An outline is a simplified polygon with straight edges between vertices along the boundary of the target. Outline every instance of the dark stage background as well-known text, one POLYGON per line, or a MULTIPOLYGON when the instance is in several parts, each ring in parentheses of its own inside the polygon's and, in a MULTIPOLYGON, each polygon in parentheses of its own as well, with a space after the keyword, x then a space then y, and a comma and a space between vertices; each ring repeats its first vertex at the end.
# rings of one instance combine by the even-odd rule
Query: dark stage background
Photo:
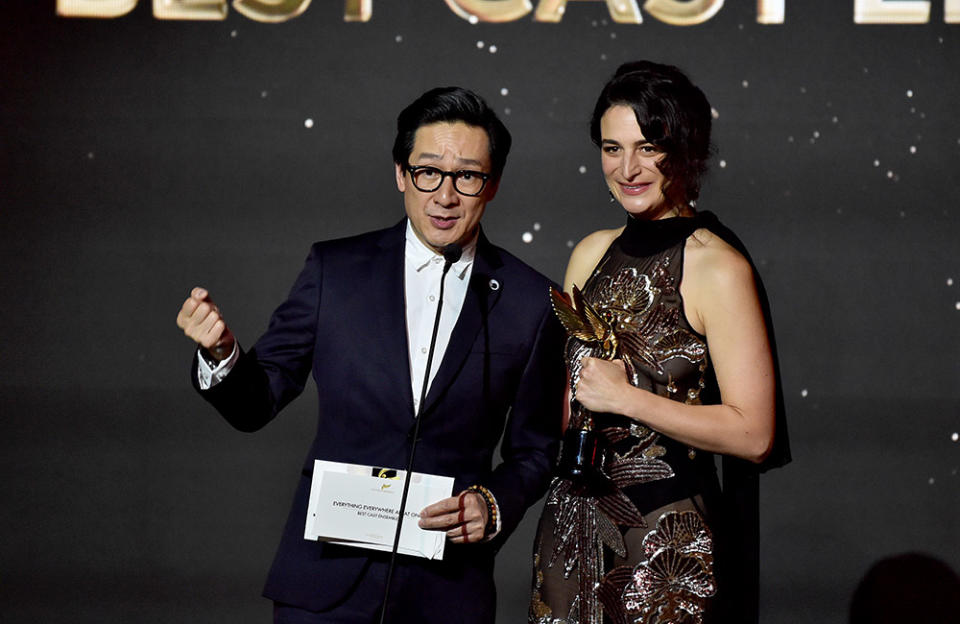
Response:
MULTIPOLYGON (((587 117, 602 83, 622 61, 647 58, 678 64, 705 90, 717 112, 714 138, 719 149, 699 207, 717 212, 748 244, 767 284, 777 326, 795 462, 762 481, 762 621, 769 624, 842 624, 851 594, 867 568, 881 557, 904 551, 926 551, 960 568, 960 441, 960 251, 957 244, 960 198, 960 26, 944 23, 943 1, 933 2, 928 24, 856 25, 853 0, 788 0, 784 24, 758 25, 756 3, 730 0, 710 21, 680 28, 643 13, 643 24, 616 24, 603 2, 570 2, 561 22, 468 23, 439 0, 373 1, 370 21, 346 23, 343 1, 315 2, 298 18, 272 25, 249 19, 232 7, 224 21, 157 20, 146 0, 116 20, 57 17, 53 0, 0 4, 0 561, 0 618, 5 622, 267 622, 271 607, 259 594, 315 423, 313 388, 256 436, 235 432, 194 394, 187 378, 192 346, 174 325, 175 314, 192 285, 209 287, 243 343, 251 345, 292 282, 312 241, 390 225, 403 216, 389 152, 396 112, 427 87, 454 83, 477 89, 499 110, 516 138, 502 188, 483 221, 489 236, 556 280, 561 278, 571 245, 594 229, 619 225, 623 215, 606 199, 597 152, 587 137, 587 117)), ((498 558, 500 622, 524 622, 535 508, 498 558)))

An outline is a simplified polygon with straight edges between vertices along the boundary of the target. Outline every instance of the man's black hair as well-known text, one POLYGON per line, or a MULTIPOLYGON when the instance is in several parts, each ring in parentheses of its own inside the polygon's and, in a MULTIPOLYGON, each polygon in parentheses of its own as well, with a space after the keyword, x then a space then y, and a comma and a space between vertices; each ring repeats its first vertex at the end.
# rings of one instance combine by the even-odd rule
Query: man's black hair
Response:
POLYGON ((492 167, 491 172, 495 179, 499 179, 505 166, 512 140, 509 132, 483 98, 471 91, 458 87, 439 87, 426 92, 405 108, 397 117, 397 133, 392 151, 394 162, 405 167, 413 148, 416 130, 422 126, 440 122, 460 122, 485 129, 489 140, 489 149, 492 167))

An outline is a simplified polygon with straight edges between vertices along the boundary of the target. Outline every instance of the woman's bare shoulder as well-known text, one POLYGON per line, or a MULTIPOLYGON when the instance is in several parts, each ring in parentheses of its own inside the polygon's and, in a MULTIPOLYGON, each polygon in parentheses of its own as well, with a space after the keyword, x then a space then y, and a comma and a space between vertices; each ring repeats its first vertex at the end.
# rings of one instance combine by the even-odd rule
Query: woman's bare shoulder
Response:
POLYGON ((724 275, 728 279, 752 275, 752 270, 746 258, 737 250, 719 236, 704 227, 697 230, 689 237, 685 246, 686 265, 685 278, 702 276, 712 281, 724 275))
POLYGON ((584 238, 576 245, 569 259, 564 284, 565 290, 571 291, 573 284, 581 288, 610 245, 623 231, 623 227, 614 229, 607 229, 595 231, 584 238))
POLYGON ((742 254, 716 234, 701 228, 688 238, 686 246, 681 290, 685 303, 685 312, 690 323, 699 333, 706 333, 708 317, 715 315, 717 309, 732 309, 746 300, 756 300, 756 295, 752 267, 742 254))
POLYGON ((582 255, 587 256, 592 255, 601 256, 609 246, 623 231, 624 227, 619 228, 598 230, 583 238, 575 247, 572 256, 582 255))

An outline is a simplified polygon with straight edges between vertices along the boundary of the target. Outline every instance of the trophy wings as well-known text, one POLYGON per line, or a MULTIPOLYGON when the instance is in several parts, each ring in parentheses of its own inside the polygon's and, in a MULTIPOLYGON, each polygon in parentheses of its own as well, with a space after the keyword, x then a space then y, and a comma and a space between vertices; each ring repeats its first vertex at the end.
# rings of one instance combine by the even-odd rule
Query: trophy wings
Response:
POLYGON ((557 317, 569 335, 588 345, 595 345, 600 351, 603 358, 610 360, 615 358, 617 354, 618 341, 612 325, 605 319, 586 301, 577 287, 573 286, 572 297, 551 287, 550 296, 552 306, 557 317))

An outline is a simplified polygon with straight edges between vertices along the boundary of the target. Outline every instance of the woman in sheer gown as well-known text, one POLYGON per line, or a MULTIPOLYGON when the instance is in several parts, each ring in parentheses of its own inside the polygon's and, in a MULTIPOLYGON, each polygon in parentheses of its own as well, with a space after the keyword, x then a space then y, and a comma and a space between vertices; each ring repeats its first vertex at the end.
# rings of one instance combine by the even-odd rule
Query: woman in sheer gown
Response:
POLYGON ((673 624, 735 621, 720 615, 720 599, 733 593, 723 582, 724 561, 738 556, 731 549, 714 454, 760 464, 773 449, 777 404, 775 365, 751 262, 728 241, 714 216, 694 210, 710 152, 712 110, 703 93, 675 67, 642 61, 621 66, 602 91, 591 119, 591 139, 600 148, 601 165, 610 195, 625 211, 625 227, 591 233, 573 250, 565 275, 564 294, 552 292, 555 311, 570 335, 566 351, 570 383, 563 456, 545 505, 535 543, 533 590, 529 613, 530 624, 673 624))

